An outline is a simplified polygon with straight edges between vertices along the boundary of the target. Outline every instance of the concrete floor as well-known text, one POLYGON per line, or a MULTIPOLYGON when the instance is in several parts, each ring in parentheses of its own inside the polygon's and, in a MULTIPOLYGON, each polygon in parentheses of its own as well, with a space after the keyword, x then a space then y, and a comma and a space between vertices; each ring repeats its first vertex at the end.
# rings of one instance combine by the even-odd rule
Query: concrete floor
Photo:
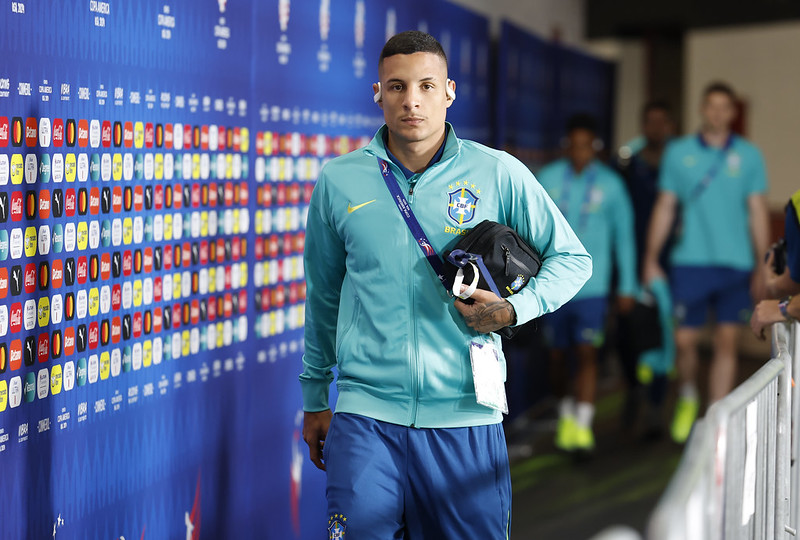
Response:
MULTIPOLYGON (((624 397, 617 374, 607 372, 600 384, 601 396, 598 401, 594 428, 597 445, 594 455, 590 459, 578 461, 554 448, 552 443, 555 429, 554 407, 540 404, 506 426, 511 461, 513 500, 511 536, 514 540, 586 540, 613 525, 626 525, 643 536, 648 518, 679 463, 683 447, 672 442, 666 430, 674 402, 674 389, 670 392, 664 411, 664 436, 657 440, 645 440, 640 426, 628 426, 623 431, 620 420, 624 397)), ((769 350, 762 342, 754 343, 748 336, 743 336, 742 358, 738 380, 742 382, 769 359, 769 350)), ((711 352, 706 349, 700 353, 707 359, 711 352)), ((705 380, 700 380, 701 387, 705 387, 705 380)))

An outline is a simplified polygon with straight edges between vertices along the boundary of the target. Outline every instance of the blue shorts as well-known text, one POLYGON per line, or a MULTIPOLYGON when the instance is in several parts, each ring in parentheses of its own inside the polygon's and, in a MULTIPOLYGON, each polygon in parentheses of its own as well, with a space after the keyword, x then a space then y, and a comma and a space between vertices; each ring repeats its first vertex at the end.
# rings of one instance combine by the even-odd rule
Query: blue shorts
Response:
POLYGON ((543 332, 548 343, 552 348, 564 349, 574 345, 585 344, 590 344, 596 347, 602 346, 604 339, 604 332, 607 300, 604 296, 584 299, 571 300, 554 312, 549 314, 542 318, 543 332))
POLYGON ((425 539, 506 538, 510 530, 511 482, 505 438, 501 424, 460 428, 420 429, 392 424, 353 414, 337 413, 333 419, 324 445, 323 456, 327 468, 328 539, 386 540, 391 539, 421 540, 425 539))
POLYGON ((705 324, 710 311, 714 312, 714 318, 717 323, 730 323, 745 324, 749 321, 752 305, 750 294, 750 272, 723 267, 677 266, 670 271, 670 284, 672 292, 675 319, 678 327, 700 327, 705 324))

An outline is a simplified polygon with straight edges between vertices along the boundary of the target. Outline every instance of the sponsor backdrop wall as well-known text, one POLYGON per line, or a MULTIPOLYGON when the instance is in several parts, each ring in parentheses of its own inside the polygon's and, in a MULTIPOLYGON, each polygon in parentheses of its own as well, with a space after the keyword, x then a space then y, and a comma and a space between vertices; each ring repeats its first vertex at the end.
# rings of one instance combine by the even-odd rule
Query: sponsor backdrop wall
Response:
MULTIPOLYGON (((311 0, 7 1, 0 4, 0 206, 0 538, 192 538, 320 538, 325 532, 324 475, 310 464, 300 433, 302 416, 299 383, 305 291, 302 263, 305 212, 317 173, 326 160, 364 145, 383 121, 370 90, 381 45, 396 32, 413 28, 431 31, 446 48, 459 97, 448 114, 459 135, 488 143, 494 98, 488 20, 441 0, 311 0)), ((548 106, 531 105, 526 117, 541 118, 548 106)), ((543 139, 518 137, 520 144, 538 146, 543 139)), ((546 76, 541 91, 556 85, 546 76)))

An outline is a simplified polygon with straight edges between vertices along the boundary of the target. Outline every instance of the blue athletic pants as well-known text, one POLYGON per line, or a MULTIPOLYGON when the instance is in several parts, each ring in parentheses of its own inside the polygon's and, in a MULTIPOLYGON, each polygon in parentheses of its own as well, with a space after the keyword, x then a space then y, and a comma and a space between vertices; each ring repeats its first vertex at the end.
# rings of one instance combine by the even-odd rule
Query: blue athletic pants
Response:
POLYGON ((463 540, 469 538, 500 540, 508 537, 511 507, 511 484, 506 444, 501 424, 460 428, 420 429, 392 424, 353 414, 336 413, 326 439, 323 452, 327 470, 328 534, 329 539, 378 540, 400 539, 411 540, 463 540))

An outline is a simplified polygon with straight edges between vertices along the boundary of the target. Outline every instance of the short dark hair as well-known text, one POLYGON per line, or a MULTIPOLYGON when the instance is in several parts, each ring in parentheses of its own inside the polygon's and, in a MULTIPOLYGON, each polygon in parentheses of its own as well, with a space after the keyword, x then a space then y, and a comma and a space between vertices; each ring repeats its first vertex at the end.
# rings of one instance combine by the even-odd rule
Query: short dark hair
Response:
POLYGON ((647 115, 652 111, 661 111, 666 115, 671 118, 672 114, 672 108, 669 102, 665 100, 660 99, 650 100, 651 101, 646 102, 642 109, 642 113, 641 115, 642 121, 646 120, 647 115))
POLYGON ((702 95, 704 101, 710 94, 715 93, 721 93, 727 95, 730 99, 732 103, 736 103, 737 99, 736 93, 730 85, 724 82, 720 81, 715 81, 708 84, 705 88, 702 95))
POLYGON ((584 130, 589 132, 593 135, 597 135, 597 122, 593 115, 586 113, 578 113, 570 116, 566 124, 566 128, 567 136, 577 130, 584 130))
POLYGON ((434 37, 427 33, 419 31, 414 30, 403 32, 395 35, 388 40, 382 49, 379 60, 379 66, 385 58, 399 54, 411 54, 422 52, 436 54, 442 58, 447 66, 447 58, 444 50, 441 45, 434 37))

